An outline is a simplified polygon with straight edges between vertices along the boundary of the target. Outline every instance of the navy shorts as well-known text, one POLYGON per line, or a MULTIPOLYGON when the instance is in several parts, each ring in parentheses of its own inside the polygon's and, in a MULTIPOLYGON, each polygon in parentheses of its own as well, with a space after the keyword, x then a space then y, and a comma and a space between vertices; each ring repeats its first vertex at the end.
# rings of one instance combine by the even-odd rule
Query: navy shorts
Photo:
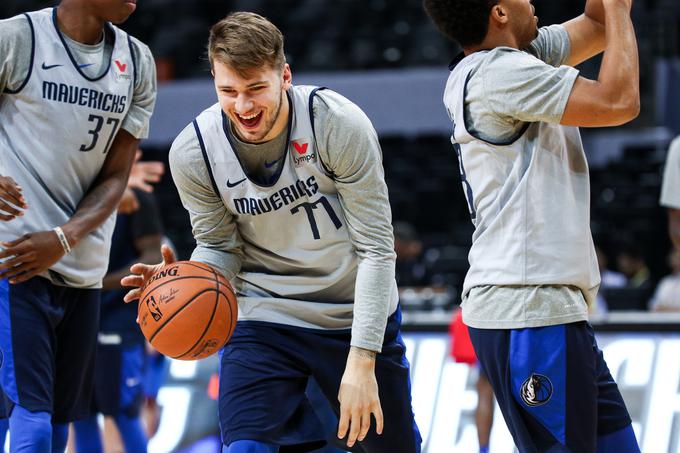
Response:
POLYGON ((129 417, 138 417, 144 399, 144 379, 146 356, 144 344, 121 345, 100 344, 98 345, 95 371, 95 385, 92 412, 112 416, 125 415, 129 417))
MULTIPOLYGON (((313 376, 337 416, 339 412, 338 392, 350 346, 350 331, 336 332, 300 329, 273 324, 246 321, 238 323, 233 336, 223 350, 221 361, 219 412, 223 443, 227 445, 237 440, 255 440, 284 446, 281 451, 312 451, 325 443, 324 429, 305 393, 309 377, 313 376)), ((384 418, 384 430, 381 436, 376 435, 374 421, 366 438, 350 450, 365 452, 416 453, 420 451, 421 438, 414 419, 411 405, 409 367, 399 329, 401 316, 399 309, 388 321, 382 352, 376 358, 376 376, 379 388, 379 395, 384 418)))
POLYGON ((35 277, 23 283, 10 285, 6 279, 0 280, 0 382, 8 399, 30 411, 51 413, 55 423, 63 423, 83 418, 88 414, 92 391, 95 353, 99 320, 100 289, 81 289, 58 286, 41 277, 35 277))
MULTIPOLYGON (((469 328, 470 336, 480 363, 491 383, 507 425, 520 452, 566 452, 595 453, 597 446, 598 438, 622 430, 632 423, 618 388, 597 345, 592 328, 586 321, 569 324, 535 328, 505 330, 469 328)), ((618 453, 639 452, 637 445, 618 449, 618 453)))

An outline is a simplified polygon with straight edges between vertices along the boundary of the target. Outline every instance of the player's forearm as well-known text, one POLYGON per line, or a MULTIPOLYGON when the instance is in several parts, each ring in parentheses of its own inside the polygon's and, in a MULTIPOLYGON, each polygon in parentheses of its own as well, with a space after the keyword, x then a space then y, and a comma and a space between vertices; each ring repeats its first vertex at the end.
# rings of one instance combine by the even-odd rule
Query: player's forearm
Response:
POLYGON ((81 239, 101 225, 117 207, 125 188, 134 157, 134 153, 137 148, 138 140, 125 131, 119 130, 110 149, 109 154, 99 175, 78 206, 75 213, 67 223, 61 226, 71 247, 75 247, 81 239))
POLYGON ((639 65, 637 43, 629 9, 625 0, 610 0, 604 4, 606 19, 606 43, 605 52, 598 80, 607 94, 606 98, 610 105, 612 111, 620 112, 622 119, 628 121, 637 116, 640 107, 639 84, 639 65))

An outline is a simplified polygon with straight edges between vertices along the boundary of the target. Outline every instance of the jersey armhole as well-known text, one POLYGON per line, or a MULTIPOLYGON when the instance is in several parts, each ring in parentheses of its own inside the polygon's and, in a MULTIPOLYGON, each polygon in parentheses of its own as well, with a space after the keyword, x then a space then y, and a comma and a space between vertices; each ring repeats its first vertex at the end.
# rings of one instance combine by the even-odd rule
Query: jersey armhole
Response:
POLYGON ((35 32, 34 27, 32 21, 30 17, 26 12, 24 15, 27 19, 31 32, 31 52, 28 72, 25 78, 19 87, 15 90, 5 88, 3 92, 10 94, 17 94, 25 87, 29 80, 32 73, 34 63, 35 51, 35 32))
POLYGON ((463 98, 462 102, 463 118, 463 125, 465 129, 471 136, 480 141, 495 146, 507 146, 511 145, 521 138, 528 129, 532 123, 528 122, 524 122, 523 126, 512 136, 508 140, 502 141, 493 141, 489 139, 484 139, 475 128, 471 127, 471 119, 468 112, 465 107, 465 94, 468 92, 467 87, 472 75, 472 70, 466 76, 466 78, 463 89, 463 98))
POLYGON ((335 176, 333 172, 328 168, 321 157, 320 149, 317 142, 315 129, 314 124, 313 106, 313 102, 317 92, 321 90, 325 90, 327 87, 317 87, 311 91, 309 97, 308 106, 310 122, 312 130, 314 143, 317 150, 318 150, 319 160, 324 171, 331 179, 335 180, 335 176))
POLYGON ((216 196, 221 198, 219 189, 217 185, 212 171, 211 166, 207 153, 200 129, 198 125, 197 120, 193 120, 193 123, 195 130, 199 143, 204 161, 206 165, 209 176, 216 196))
POLYGON ((131 54, 132 65, 133 71, 133 93, 136 86, 137 80, 137 68, 136 55, 132 42, 131 36, 128 34, 127 36, 129 49, 131 54))

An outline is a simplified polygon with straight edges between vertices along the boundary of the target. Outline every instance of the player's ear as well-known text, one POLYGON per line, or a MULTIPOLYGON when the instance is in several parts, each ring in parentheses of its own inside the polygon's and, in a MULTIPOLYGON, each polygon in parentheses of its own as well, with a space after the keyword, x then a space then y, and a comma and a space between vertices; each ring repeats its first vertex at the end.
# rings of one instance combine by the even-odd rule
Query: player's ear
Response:
POLYGON ((286 91, 292 86, 292 73, 290 67, 288 63, 285 63, 282 72, 282 88, 285 92, 286 91))
POLYGON ((491 9, 490 16, 490 20, 495 23, 499 25, 505 25, 508 21, 508 12, 504 5, 500 3, 495 4, 491 9))

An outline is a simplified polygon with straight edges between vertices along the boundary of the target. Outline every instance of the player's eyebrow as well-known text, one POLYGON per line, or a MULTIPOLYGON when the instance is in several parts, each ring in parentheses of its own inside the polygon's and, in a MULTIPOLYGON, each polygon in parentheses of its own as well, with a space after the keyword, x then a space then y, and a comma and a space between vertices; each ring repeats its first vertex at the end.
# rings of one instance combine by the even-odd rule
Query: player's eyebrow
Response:
MULTIPOLYGON (((268 85, 269 82, 265 80, 261 80, 263 81, 258 81, 251 83, 246 86, 246 88, 252 88, 256 86, 263 85, 268 85)), ((233 89, 233 87, 225 84, 226 85, 217 85, 218 90, 219 89, 233 89)))

